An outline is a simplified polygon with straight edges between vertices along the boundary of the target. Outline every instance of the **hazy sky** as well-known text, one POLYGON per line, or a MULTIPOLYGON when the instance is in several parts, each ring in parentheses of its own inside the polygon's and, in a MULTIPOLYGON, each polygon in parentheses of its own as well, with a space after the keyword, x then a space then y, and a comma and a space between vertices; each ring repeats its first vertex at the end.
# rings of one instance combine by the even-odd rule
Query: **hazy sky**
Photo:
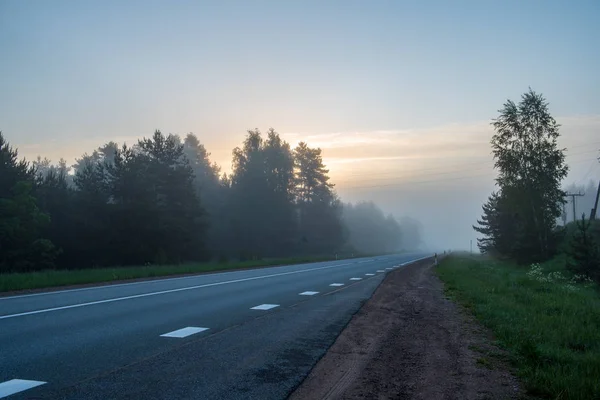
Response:
POLYGON ((598 1, 258 1, 0 1, 0 130, 28 159, 40 154, 56 161, 61 156, 70 161, 109 140, 131 142, 160 128, 164 133, 196 133, 225 171, 230 170, 231 150, 243 140, 246 129, 275 127, 292 145, 302 140, 321 148, 343 200, 373 199, 398 216, 409 215, 422 219, 431 246, 466 247, 474 234, 471 228, 493 186, 489 140, 493 133, 489 123, 507 98, 516 100, 529 86, 547 96, 553 114, 563 126, 561 144, 567 147, 572 170, 568 182, 586 181, 600 176, 599 164, 594 162, 600 143, 600 8, 598 1))

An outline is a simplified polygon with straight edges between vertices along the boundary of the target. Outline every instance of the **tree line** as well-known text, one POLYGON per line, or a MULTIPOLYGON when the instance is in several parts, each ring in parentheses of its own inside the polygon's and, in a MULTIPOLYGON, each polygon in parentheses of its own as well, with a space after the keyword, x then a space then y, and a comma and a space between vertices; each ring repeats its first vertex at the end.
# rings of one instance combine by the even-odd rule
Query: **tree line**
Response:
POLYGON ((483 214, 474 227, 483 237, 477 240, 481 252, 513 260, 525 264, 545 261, 561 253, 565 253, 568 266, 575 271, 596 277, 600 280, 600 235, 596 238, 591 234, 590 223, 584 215, 576 230, 557 224, 561 219, 566 201, 562 183, 568 172, 568 166, 565 161, 565 150, 558 147, 559 125, 549 112, 548 103, 543 96, 530 89, 522 97, 518 104, 510 100, 505 103, 497 119, 492 122, 495 132, 491 140, 492 151, 498 175, 496 179, 497 190, 492 193, 483 207, 483 214))
POLYGON ((233 149, 232 174, 222 174, 219 166, 209 160, 210 155, 195 135, 189 134, 184 138, 158 131, 130 146, 110 142, 83 156, 71 167, 62 159, 55 165, 40 156, 32 162, 19 159, 17 150, 12 148, 0 132, 0 271, 28 271, 49 268, 83 268, 107 266, 177 263, 217 259, 224 262, 231 259, 242 260, 303 255, 331 255, 335 253, 386 253, 418 245, 418 223, 409 219, 403 227, 392 215, 386 216, 374 203, 343 204, 335 192, 319 149, 300 143, 293 149, 271 128, 264 136, 259 130, 248 131, 243 144, 233 149), (402 236, 412 239, 403 244, 402 236))

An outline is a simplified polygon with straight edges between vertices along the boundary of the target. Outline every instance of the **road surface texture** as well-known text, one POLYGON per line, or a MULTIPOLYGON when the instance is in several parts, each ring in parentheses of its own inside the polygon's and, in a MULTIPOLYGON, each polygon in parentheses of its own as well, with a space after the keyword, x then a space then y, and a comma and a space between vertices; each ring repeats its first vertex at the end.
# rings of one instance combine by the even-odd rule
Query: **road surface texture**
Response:
POLYGON ((342 333, 298 389, 290 396, 290 400, 307 399, 421 399, 426 400, 449 399, 517 399, 521 394, 517 380, 508 372, 509 368, 496 357, 490 358, 482 354, 504 355, 491 345, 487 333, 465 312, 444 297, 442 283, 433 273, 432 260, 428 259, 397 270, 389 274, 370 299, 352 319, 342 333))
POLYGON ((67 399, 284 399, 299 384, 389 272, 428 255, 424 254, 400 255, 286 266, 83 288, 0 298, 0 398, 67 399))

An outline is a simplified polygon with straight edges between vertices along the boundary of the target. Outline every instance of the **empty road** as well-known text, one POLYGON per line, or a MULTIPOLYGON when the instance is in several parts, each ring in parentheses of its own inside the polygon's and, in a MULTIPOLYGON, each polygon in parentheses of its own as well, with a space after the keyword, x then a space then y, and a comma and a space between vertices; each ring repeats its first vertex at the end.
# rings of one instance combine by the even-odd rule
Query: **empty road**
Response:
POLYGON ((386 273, 407 263, 430 255, 426 254, 397 255, 236 271, 7 297, 0 297, 0 398, 111 399, 283 399, 298 385, 331 344, 364 301, 369 298, 386 273))

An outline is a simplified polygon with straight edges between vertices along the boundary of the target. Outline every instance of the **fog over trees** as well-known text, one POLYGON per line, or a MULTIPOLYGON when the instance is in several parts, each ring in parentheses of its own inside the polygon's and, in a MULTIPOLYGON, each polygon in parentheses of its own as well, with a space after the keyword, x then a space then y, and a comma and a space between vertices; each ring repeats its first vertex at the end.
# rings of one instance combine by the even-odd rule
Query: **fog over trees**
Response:
MULTIPOLYGON (((580 219, 582 212, 589 216, 591 212, 592 208, 594 208, 598 186, 598 182, 591 180, 586 183, 574 183, 567 186, 564 189, 566 193, 580 193, 583 195, 575 197, 575 208, 576 212, 575 219, 580 219)), ((563 215, 561 215, 561 223, 566 220, 567 223, 574 221, 572 197, 567 197, 568 202, 564 204, 563 211, 563 215)))
POLYGON ((500 115, 493 122, 495 133, 491 141, 491 145, 498 176, 496 180, 497 189, 483 206, 483 215, 474 229, 485 236, 478 240, 479 250, 511 258, 521 262, 537 262, 549 259, 556 253, 561 234, 556 229, 557 221, 561 214, 565 194, 561 187, 562 181, 567 175, 568 167, 565 162, 564 150, 558 147, 559 126, 549 111, 547 102, 543 96, 531 90, 523 94, 519 103, 508 100, 500 111, 500 115))
POLYGON ((565 150, 558 147, 559 125, 549 112, 548 103, 543 96, 530 90, 522 95, 520 102, 507 101, 493 125, 496 131, 491 141, 495 167, 498 171, 497 188, 483 205, 483 214, 473 229, 484 236, 477 241, 481 252, 525 264, 545 262, 556 256, 561 257, 565 265, 581 279, 593 279, 600 282, 600 223, 590 215, 596 199, 596 188, 593 181, 585 187, 571 185, 564 190, 562 183, 570 167, 565 163, 565 150), (574 212, 568 213, 567 193, 581 193, 586 196, 576 197, 579 206, 575 213, 577 222, 573 222, 574 212))
POLYGON ((0 271, 24 271, 48 268, 85 268, 102 266, 240 259, 240 260, 307 255, 324 255, 377 254, 416 249, 421 245, 419 222, 408 218, 398 219, 386 214, 374 203, 345 204, 338 198, 323 161, 321 150, 301 142, 293 149, 271 128, 265 135, 257 130, 248 131, 244 142, 232 151, 232 173, 223 175, 220 167, 210 160, 210 154, 195 135, 166 135, 158 131, 130 146, 109 142, 82 156, 70 167, 64 159, 55 164, 41 156, 32 162, 19 159, 17 149, 13 149, 0 132, 0 271))

